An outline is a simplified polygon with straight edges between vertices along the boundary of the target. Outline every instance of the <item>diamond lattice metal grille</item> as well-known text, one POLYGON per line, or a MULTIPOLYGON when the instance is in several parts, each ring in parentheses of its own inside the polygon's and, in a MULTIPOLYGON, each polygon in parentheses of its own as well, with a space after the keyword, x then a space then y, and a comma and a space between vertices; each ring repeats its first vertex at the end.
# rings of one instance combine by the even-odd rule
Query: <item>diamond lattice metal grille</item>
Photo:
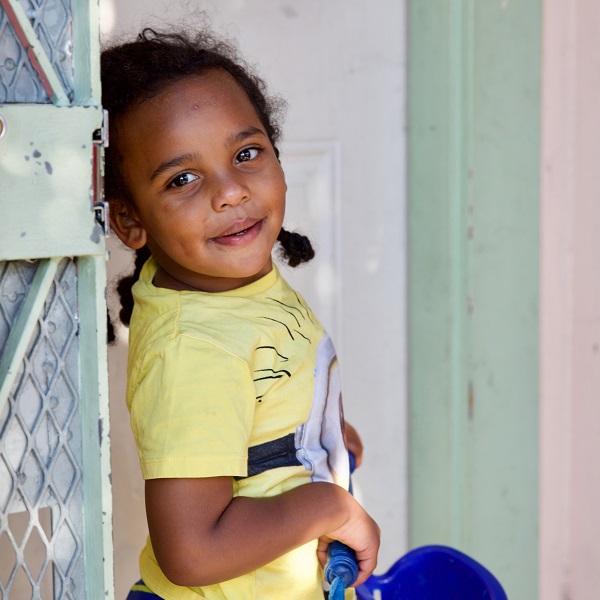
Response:
POLYGON ((49 103, 50 101, 35 70, 32 66, 23 47, 19 42, 14 30, 9 21, 6 14, 0 6, 0 103, 30 102, 35 103, 49 103))
MULTIPOLYGON (((19 0, 22 7, 41 46, 45 52, 69 99, 73 99, 73 51, 72 28, 72 12, 70 0, 19 0)), ((37 74, 28 57, 22 42, 18 38, 6 12, 0 6, 0 102, 14 103, 18 102, 49 103, 50 100, 37 74)))
MULTIPOLYGON (((78 398, 78 337, 76 284, 77 280, 76 262, 70 259, 62 259, 30 343, 7 402, 0 416, 0 572, 0 589, 3 598, 63 599, 76 600, 84 597, 81 431, 78 398)), ((24 261, 0 262, 0 348, 4 348, 6 341, 32 282, 36 264, 24 261)))

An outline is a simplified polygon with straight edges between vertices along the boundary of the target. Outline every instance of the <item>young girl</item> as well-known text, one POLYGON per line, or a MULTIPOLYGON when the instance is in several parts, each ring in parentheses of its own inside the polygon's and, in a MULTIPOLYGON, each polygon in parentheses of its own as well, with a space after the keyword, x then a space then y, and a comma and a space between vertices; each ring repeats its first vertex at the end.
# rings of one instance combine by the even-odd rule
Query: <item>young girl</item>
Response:
POLYGON ((355 549, 360 569, 357 586, 375 569, 380 529, 347 491, 349 475, 338 367, 332 343, 300 295, 287 285, 270 257, 277 240, 292 267, 314 256, 308 239, 283 229, 286 187, 275 144, 279 136, 274 102, 265 95, 264 84, 239 61, 229 47, 205 34, 192 36, 144 30, 135 41, 102 52, 103 104, 110 114, 110 145, 106 154, 105 188, 114 232, 137 253, 135 275, 120 282, 123 323, 130 325, 127 401, 145 483, 149 539, 140 557, 142 587, 163 599, 323 599, 322 570, 329 541, 338 539, 355 549))

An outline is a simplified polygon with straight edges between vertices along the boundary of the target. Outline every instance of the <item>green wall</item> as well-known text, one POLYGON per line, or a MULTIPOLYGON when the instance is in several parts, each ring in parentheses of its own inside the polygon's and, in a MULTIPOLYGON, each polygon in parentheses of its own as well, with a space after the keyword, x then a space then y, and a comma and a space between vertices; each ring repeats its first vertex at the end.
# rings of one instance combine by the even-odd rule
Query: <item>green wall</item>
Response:
POLYGON ((443 543, 462 549, 490 568, 502 582, 511 600, 537 599, 538 525, 538 386, 539 333, 538 316, 541 23, 541 0, 409 0, 409 296, 410 428, 410 544, 443 543))

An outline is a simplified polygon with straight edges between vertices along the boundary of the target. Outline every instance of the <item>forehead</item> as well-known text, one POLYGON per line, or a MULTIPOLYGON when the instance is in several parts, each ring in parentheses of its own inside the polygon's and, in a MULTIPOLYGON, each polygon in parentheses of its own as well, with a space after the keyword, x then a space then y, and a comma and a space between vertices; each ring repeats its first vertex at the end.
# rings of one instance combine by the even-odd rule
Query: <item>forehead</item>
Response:
POLYGON ((214 69, 199 75, 193 75, 173 82, 165 86, 159 93, 135 106, 122 117, 117 125, 119 136, 123 136, 125 142, 143 142, 141 138, 161 136, 167 136, 193 124, 197 127, 200 122, 206 130, 228 127, 245 126, 249 124, 264 128, 248 95, 228 72, 220 69, 214 69))

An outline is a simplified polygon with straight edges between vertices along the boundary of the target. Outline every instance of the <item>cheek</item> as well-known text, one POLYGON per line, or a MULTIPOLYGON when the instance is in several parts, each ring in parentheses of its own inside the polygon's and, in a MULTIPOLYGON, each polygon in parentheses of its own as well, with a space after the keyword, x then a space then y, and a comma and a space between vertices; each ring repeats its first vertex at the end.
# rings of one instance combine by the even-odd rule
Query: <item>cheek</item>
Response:
POLYGON ((280 227, 282 224, 284 219, 286 207, 286 197, 285 193, 286 189, 284 186, 283 189, 278 194, 277 199, 273 207, 273 213, 277 215, 279 221, 280 227))
POLYGON ((278 174, 274 176, 271 184, 272 193, 273 197, 273 202, 276 206, 279 211, 283 212, 285 209, 286 199, 287 185, 283 176, 278 174))

